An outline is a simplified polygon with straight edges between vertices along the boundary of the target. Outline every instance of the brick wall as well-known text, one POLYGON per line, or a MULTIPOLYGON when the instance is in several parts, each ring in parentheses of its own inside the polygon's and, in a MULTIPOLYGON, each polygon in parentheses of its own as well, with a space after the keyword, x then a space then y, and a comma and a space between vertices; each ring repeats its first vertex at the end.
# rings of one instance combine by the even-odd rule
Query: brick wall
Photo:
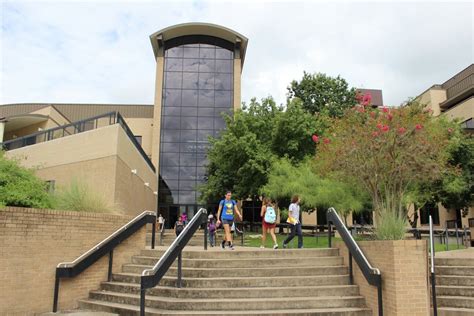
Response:
MULTIPOLYGON (((425 316, 430 314, 430 307, 428 269, 428 248, 426 240, 403 240, 401 241, 368 241, 358 242, 361 249, 373 267, 377 268, 381 271, 382 277, 382 287, 384 314, 386 316, 397 315, 425 316)), ((359 285, 361 294, 365 297, 368 307, 372 308, 374 315, 377 315, 378 308, 377 291, 376 287, 369 285, 354 260, 353 262, 354 270, 354 283, 359 285)), ((347 249, 343 242, 337 242, 333 245, 339 249, 341 254, 344 258, 346 266, 348 264, 348 256, 347 249)))
MULTIPOLYGON (((125 216, 105 214, 69 212, 63 211, 16 208, 9 207, 0 211, 0 294, 0 315, 31 315, 52 310, 55 270, 58 263, 72 261, 101 241, 113 232, 131 220, 133 216, 125 216)), ((108 255, 99 260, 80 275, 72 279, 63 279, 60 283, 59 310, 71 309, 77 307, 77 300, 88 296, 89 290, 98 289, 101 281, 105 281, 107 277, 108 263, 108 255)), ((138 254, 145 244, 145 227, 114 249, 113 271, 118 272, 122 264, 130 261, 132 255, 138 254)))

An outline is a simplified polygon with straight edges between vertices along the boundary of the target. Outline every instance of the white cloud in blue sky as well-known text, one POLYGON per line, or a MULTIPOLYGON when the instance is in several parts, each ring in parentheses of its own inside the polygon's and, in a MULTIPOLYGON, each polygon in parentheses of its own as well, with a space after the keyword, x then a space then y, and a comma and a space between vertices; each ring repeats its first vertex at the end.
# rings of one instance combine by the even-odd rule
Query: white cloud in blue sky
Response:
POLYGON ((286 88, 291 80, 300 78, 304 70, 311 72, 323 72, 333 76, 342 75, 352 86, 382 89, 386 104, 397 104, 420 93, 434 84, 443 82, 473 62, 473 4, 469 2, 382 2, 268 2, 247 1, 231 2, 174 1, 132 2, 93 1, 75 2, 5 2, 1 3, 1 35, 0 104, 27 102, 122 103, 153 104, 154 92, 155 62, 148 36, 160 29, 175 24, 194 21, 221 24, 247 36, 250 40, 243 72, 242 100, 247 101, 252 97, 261 98, 272 94, 279 103, 285 102, 286 88))

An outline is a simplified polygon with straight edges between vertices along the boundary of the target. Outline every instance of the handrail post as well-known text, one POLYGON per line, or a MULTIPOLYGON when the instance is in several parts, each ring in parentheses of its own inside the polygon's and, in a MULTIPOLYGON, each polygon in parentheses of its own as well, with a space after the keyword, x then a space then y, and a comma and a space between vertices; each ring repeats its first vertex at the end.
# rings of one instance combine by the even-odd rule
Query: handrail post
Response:
POLYGON ((182 252, 180 249, 178 256, 178 263, 177 280, 177 287, 180 288, 182 287, 182 256, 182 252))
POLYGON ((156 221, 156 216, 155 219, 152 224, 152 236, 151 245, 151 249, 155 249, 155 237, 156 221))
POLYGON ((54 290, 53 305, 53 312, 56 313, 57 311, 58 301, 59 289, 59 285, 60 279, 57 272, 56 271, 55 284, 54 290))
POLYGON ((349 256, 349 275, 350 285, 353 285, 354 284, 353 279, 353 266, 352 253, 349 251, 348 250, 349 256))
POLYGON ((140 293, 140 316, 145 316, 145 300, 146 290, 143 286, 143 284, 141 284, 140 293))
POLYGON ((383 316, 383 303, 382 290, 382 286, 381 279, 378 285, 377 284, 378 300, 378 314, 379 316, 383 316))
POLYGON ((110 282, 112 278, 112 273, 113 257, 113 251, 112 249, 109 253, 109 257, 108 274, 108 282, 110 282))
POLYGON ((328 221, 328 248, 332 248, 332 230, 331 223, 332 222, 328 221))
POLYGON ((437 316, 437 308, 436 293, 436 289, 435 268, 435 263, 434 259, 435 253, 434 242, 433 231, 433 227, 432 218, 430 214, 429 218, 430 234, 430 246, 431 268, 430 266, 431 272, 431 278, 432 292, 433 314, 435 316, 437 316))

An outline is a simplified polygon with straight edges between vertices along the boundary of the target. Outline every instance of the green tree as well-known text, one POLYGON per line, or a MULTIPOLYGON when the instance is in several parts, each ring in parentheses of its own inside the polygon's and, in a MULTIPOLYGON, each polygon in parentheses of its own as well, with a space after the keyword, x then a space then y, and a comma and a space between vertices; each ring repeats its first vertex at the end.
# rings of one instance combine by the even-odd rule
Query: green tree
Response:
POLYGON ((289 99, 297 98, 301 99, 305 110, 312 114, 317 113, 326 112, 332 117, 340 117, 344 114, 344 110, 353 107, 356 103, 356 92, 355 88, 349 88, 347 81, 339 76, 334 78, 322 73, 316 73, 312 74, 304 72, 302 79, 299 81, 293 80, 288 88, 288 95, 289 99))
POLYGON ((53 200, 47 191, 47 185, 44 181, 40 179, 34 174, 34 170, 22 167, 17 160, 9 159, 5 157, 4 153, 0 151, 0 205, 7 206, 29 207, 38 208, 51 208, 53 205, 53 200))

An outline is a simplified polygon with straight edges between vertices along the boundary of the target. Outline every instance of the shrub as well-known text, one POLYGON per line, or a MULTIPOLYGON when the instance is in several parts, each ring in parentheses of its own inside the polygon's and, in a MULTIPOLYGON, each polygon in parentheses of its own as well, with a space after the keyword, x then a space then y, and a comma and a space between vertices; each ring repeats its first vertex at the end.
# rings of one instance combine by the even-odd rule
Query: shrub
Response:
POLYGON ((84 212, 112 212, 111 208, 100 194, 91 190, 86 184, 74 178, 67 187, 61 188, 55 194, 55 205, 57 209, 84 212))

